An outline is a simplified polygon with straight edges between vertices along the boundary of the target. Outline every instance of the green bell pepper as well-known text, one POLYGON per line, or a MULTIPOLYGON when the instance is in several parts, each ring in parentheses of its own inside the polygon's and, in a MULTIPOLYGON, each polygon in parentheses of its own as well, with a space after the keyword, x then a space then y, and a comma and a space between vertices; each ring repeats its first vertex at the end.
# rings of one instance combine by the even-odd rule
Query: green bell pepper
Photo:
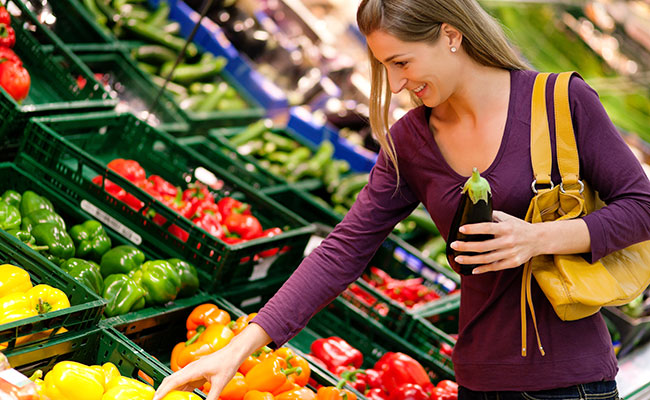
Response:
POLYGON ((6 190, 2 195, 0 198, 0 202, 3 202, 15 206, 16 208, 20 208, 21 198, 22 198, 21 194, 16 191, 12 190, 6 190))
POLYGON ((21 219, 21 215, 19 209, 12 205, 4 202, 0 202, 0 229, 9 230, 16 229, 20 227, 21 219))
POLYGON ((74 256, 75 252, 75 247, 71 238, 64 229, 62 229, 57 223, 51 222, 47 222, 34 226, 31 233, 35 239, 37 244, 47 246, 49 247, 48 252, 51 257, 47 257, 56 264, 60 265, 66 260, 74 256))
POLYGON ((100 265, 102 276, 106 278, 108 275, 120 273, 127 274, 131 271, 138 268, 145 261, 145 256, 143 252, 134 247, 126 245, 120 245, 104 253, 101 258, 100 265))
POLYGON ((65 222, 61 216, 55 212, 51 210, 47 209, 39 209, 32 212, 28 215, 23 215, 21 226, 21 230, 31 232, 34 226, 45 223, 51 222, 57 224, 61 229, 66 230, 66 226, 65 222))
POLYGON ((15 237, 27 245, 31 248, 36 251, 48 250, 50 248, 47 246, 40 246, 36 245, 36 239, 32 236, 30 232, 17 229, 9 230, 8 229, 7 233, 15 237))
POLYGON ((104 279, 104 289, 102 294, 103 298, 108 301, 104 312, 107 317, 111 317, 124 314, 144 308, 145 304, 145 292, 135 281, 125 274, 112 274, 104 279))
POLYGON ((169 262, 162 260, 146 261, 136 270, 131 271, 129 276, 145 290, 145 297, 147 305, 164 304, 175 299, 180 289, 181 283, 181 278, 169 262))
POLYGON ((20 212, 23 217, 27 216, 33 212, 39 209, 47 209, 54 212, 54 208, 52 204, 48 199, 33 192, 28 190, 23 193, 20 204, 20 212))
POLYGON ((101 223, 94 220, 88 220, 81 224, 73 226, 69 231, 69 233, 76 246, 76 251, 75 256, 81 258, 87 259, 100 262, 103 255, 110 250, 112 243, 101 223))
POLYGON ((175 258, 167 260, 179 275, 181 280, 180 290, 178 294, 179 298, 191 296, 199 289, 199 281, 198 274, 195 267, 191 264, 185 261, 175 258))
POLYGON ((98 264, 92 261, 83 260, 78 258, 70 258, 61 265, 61 269, 65 271, 76 280, 85 285, 100 296, 103 294, 104 284, 100 271, 100 268, 98 264))

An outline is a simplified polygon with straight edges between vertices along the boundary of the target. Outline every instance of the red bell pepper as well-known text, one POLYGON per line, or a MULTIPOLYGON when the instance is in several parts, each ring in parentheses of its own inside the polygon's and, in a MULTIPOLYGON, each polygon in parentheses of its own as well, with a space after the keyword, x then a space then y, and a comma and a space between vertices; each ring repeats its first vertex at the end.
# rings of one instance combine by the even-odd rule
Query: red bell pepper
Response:
POLYGON ((189 237, 189 233, 181 228, 174 224, 173 224, 169 226, 168 231, 169 233, 178 238, 182 241, 185 242, 187 241, 189 237))
POLYGON ((445 342, 444 342, 440 344, 440 348, 439 350, 440 354, 445 355, 451 358, 452 356, 453 350, 453 346, 445 342))
POLYGON ((138 162, 134 160, 122 159, 115 159, 108 163, 108 168, 114 171, 128 180, 136 184, 146 179, 146 175, 145 171, 138 162))
POLYGON ((16 41, 15 32, 13 28, 11 27, 9 23, 0 23, 0 47, 6 47, 10 48, 14 46, 16 41))
MULTIPOLYGON (((281 229, 277 227, 273 227, 262 231, 258 238, 272 237, 278 235, 282 233, 281 229)), ((259 253, 257 254, 261 257, 270 257, 278 253, 279 249, 280 248, 274 248, 272 249, 266 250, 259 253)))
POLYGON ((0 6, 0 23, 7 24, 8 26, 11 22, 11 17, 9 13, 4 6, 0 6))
POLYGON ((383 371, 383 385, 386 390, 391 393, 403 384, 411 383, 423 387, 430 383, 429 376, 420 363, 411 357, 405 354, 388 352, 378 360, 374 368, 383 371))
POLYGON ((163 197, 161 193, 155 189, 154 185, 151 181, 147 180, 142 181, 137 184, 136 184, 139 188, 143 190, 149 194, 155 199, 162 202, 163 201, 163 197))
POLYGON ((250 206, 235 199, 231 197, 225 197, 217 202, 220 213, 225 218, 231 214, 231 213, 246 214, 250 215, 250 206))
POLYGON ((364 393, 369 388, 365 379, 365 375, 361 374, 365 371, 356 368, 352 366, 337 366, 332 372, 338 376, 342 379, 346 380, 348 385, 352 387, 360 393, 364 393))
POLYGON ((5 47, 0 47, 0 60, 4 59, 10 61, 11 61, 15 62, 22 66, 22 62, 20 59, 11 48, 5 47))
POLYGON ((199 217, 205 214, 209 214, 213 215, 217 218, 220 223, 223 221, 223 218, 216 203, 203 202, 198 205, 195 211, 194 216, 199 217))
POLYGON ((429 400, 429 395, 419 385, 411 383, 405 383, 390 391, 389 400, 429 400))
POLYGON ((189 184, 188 183, 188 188, 183 191, 182 199, 187 202, 193 205, 194 211, 201 203, 206 203, 210 204, 215 202, 214 197, 205 185, 198 182, 194 182, 189 184))
POLYGON ((167 196, 163 196, 163 203, 176 212, 182 216, 190 219, 192 216, 192 206, 189 202, 182 200, 182 192, 178 191, 175 197, 167 196))
POLYGON ((203 214, 202 216, 191 219, 198 227, 203 229, 211 235, 220 239, 224 239, 225 233, 219 221, 218 217, 213 214, 203 214))
POLYGON ((451 380, 440 380, 436 386, 436 387, 441 388, 448 391, 457 393, 458 391, 458 387, 459 387, 457 383, 451 380))
POLYGON ((229 232, 239 235, 243 240, 250 240, 260 236, 263 230, 262 226, 257 218, 249 214, 231 213, 225 217, 224 224, 229 232))
MULTIPOLYGON (((31 83, 31 79, 27 70, 18 62, 0 59, 0 85, 12 98, 18 102, 20 102, 28 96, 31 83)), ((0 44, 1 46, 3 41, 2 30, 3 24, 0 24, 0 44)))
POLYGON ((430 394, 430 395, 427 400, 457 400, 458 398, 458 393, 447 390, 443 388, 435 387, 430 394))
POLYGON ((373 369, 366 369, 363 373, 358 376, 363 378, 368 386, 368 387, 372 389, 377 388, 382 388, 382 376, 383 372, 373 369))
POLYGON ((158 175, 152 174, 145 180, 152 185, 152 188, 163 196, 176 197, 178 190, 178 188, 158 175))
POLYGON ((347 366, 351 365, 358 368, 363 364, 363 355, 359 350, 353 347, 340 337, 330 337, 315 340, 311 345, 311 354, 325 363, 330 371, 339 366, 347 366))
POLYGON ((372 388, 365 392, 364 396, 369 400, 388 400, 389 398, 388 394, 382 389, 380 388, 372 388))
POLYGON ((126 194, 126 191, 108 179, 104 180, 103 176, 97 174, 92 180, 93 183, 101 187, 103 182, 104 186, 104 190, 120 201, 123 199, 126 194))

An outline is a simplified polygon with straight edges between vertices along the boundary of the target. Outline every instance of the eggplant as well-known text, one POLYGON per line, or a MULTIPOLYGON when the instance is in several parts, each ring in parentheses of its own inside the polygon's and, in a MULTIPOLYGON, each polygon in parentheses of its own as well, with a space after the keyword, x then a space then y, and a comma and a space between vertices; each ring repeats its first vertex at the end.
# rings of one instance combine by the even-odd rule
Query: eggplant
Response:
POLYGON ((477 223, 487 222, 491 222, 493 213, 491 192, 489 184, 485 178, 481 177, 477 168, 473 168, 472 175, 463 186, 460 203, 456 211, 449 233, 447 240, 446 253, 450 265, 456 271, 464 275, 471 275, 474 268, 478 266, 477 264, 459 264, 453 259, 459 255, 474 255, 479 254, 474 252, 460 252, 451 248, 450 244, 456 240, 474 242, 492 239, 494 235, 466 235, 459 232, 460 226, 477 223))

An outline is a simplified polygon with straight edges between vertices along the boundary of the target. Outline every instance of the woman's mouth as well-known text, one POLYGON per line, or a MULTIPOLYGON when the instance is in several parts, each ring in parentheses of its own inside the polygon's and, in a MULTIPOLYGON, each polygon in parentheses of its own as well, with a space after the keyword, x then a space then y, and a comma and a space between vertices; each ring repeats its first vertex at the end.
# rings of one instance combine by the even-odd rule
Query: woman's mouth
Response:
POLYGON ((422 85, 412 90, 416 95, 416 96, 421 97, 421 96, 423 93, 424 88, 425 90, 426 84, 422 84, 422 85))

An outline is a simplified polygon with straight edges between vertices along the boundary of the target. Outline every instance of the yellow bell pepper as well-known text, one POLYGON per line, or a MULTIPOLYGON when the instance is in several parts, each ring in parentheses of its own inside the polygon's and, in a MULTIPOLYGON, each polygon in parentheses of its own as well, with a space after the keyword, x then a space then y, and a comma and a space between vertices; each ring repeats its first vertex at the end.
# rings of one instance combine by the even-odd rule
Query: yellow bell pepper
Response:
POLYGON ((28 298, 25 293, 21 292, 15 292, 0 298, 0 319, 4 315, 12 313, 17 310, 27 310, 32 309, 28 298))
POLYGON ((41 369, 35 371, 29 379, 33 381, 36 387, 36 390, 40 400, 50 400, 50 398, 46 396, 45 389, 45 383, 43 379, 43 373, 41 369))
POLYGON ((128 377, 121 376, 112 379, 106 386, 106 390, 107 392, 114 388, 118 387, 127 388, 133 388, 139 391, 140 395, 146 398, 152 398, 155 393, 155 389, 152 387, 142 382, 128 377))
POLYGON ((44 284, 40 284, 28 290, 26 294, 30 302, 32 308, 36 310, 40 314, 58 310, 70 307, 70 303, 65 293, 59 289, 44 284))
POLYGON ((180 391, 173 391, 169 393, 161 400, 201 400, 201 398, 195 394, 190 392, 180 391))
POLYGON ((21 268, 10 264, 0 265, 0 298, 13 293, 20 292, 25 292, 31 288, 32 288, 31 280, 28 272, 21 268))
POLYGON ((103 384, 104 378, 103 374, 88 366, 72 361, 63 361, 56 364, 53 368, 45 377, 45 392, 47 396, 53 399, 78 400, 101 400, 104 392, 104 388, 103 384))
POLYGON ((149 400, 153 399, 153 394, 151 395, 144 393, 140 392, 137 388, 130 386, 115 386, 109 390, 103 395, 102 400, 149 400))
POLYGON ((116 366, 112 363, 111 362, 107 362, 102 365, 102 368, 104 372, 105 380, 105 385, 104 383, 105 388, 109 388, 109 382, 110 382, 115 378, 119 378, 121 375, 119 371, 116 366))
MULTIPOLYGON (((0 299, 0 325, 19 320, 35 316, 38 314, 29 307, 29 303, 24 294, 18 293, 14 293, 0 299), (5 309, 5 304, 7 308, 5 309)), ((16 345, 19 345, 32 339, 33 335, 29 334, 17 338, 16 345)), ((0 350, 7 347, 8 343, 0 343, 0 350)))

